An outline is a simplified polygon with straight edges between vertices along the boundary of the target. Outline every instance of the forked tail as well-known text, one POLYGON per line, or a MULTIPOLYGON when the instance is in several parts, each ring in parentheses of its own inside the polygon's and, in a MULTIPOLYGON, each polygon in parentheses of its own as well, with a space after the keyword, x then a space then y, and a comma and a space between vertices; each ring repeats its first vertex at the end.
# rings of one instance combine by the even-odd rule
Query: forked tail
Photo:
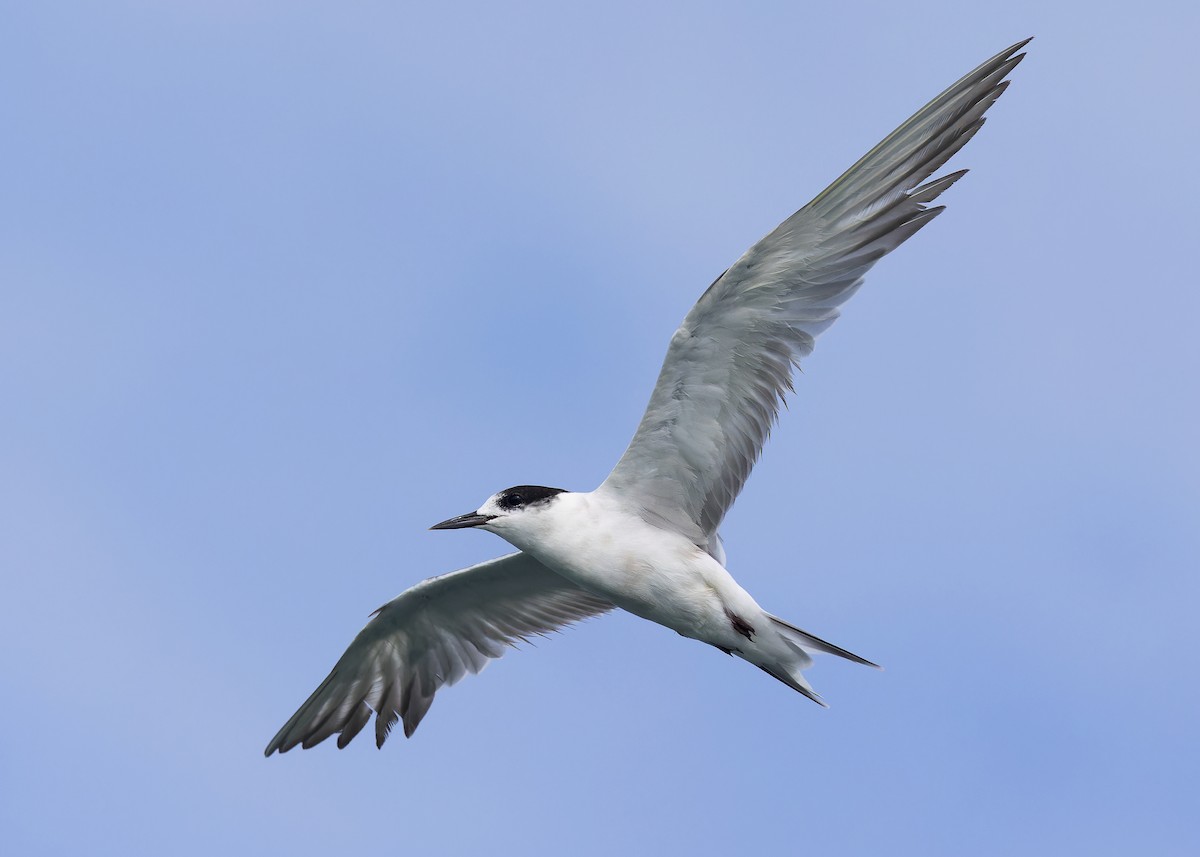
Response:
POLYGON ((883 669, 879 665, 813 635, 771 614, 766 614, 774 624, 787 644, 794 648, 799 647, 803 650, 807 650, 832 654, 857 663, 879 669, 883 669))
POLYGON ((801 672, 812 664, 811 652, 821 652, 831 654, 878 669, 882 667, 798 628, 772 614, 766 614, 774 625, 780 637, 796 657, 789 663, 778 661, 767 665, 756 660, 750 661, 768 674, 825 708, 829 705, 815 692, 801 672))

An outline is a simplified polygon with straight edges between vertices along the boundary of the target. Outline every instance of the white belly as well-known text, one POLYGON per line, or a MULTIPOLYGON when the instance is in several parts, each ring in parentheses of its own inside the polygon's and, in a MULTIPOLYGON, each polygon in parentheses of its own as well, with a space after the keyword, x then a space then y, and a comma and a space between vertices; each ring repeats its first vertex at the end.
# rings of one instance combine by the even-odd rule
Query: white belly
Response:
POLYGON ((729 609, 757 617, 762 611, 719 563, 683 536, 651 526, 635 516, 619 514, 587 515, 590 526, 556 527, 541 534, 536 543, 517 545, 558 573, 632 613, 672 629, 686 636, 725 646, 731 640, 729 609))

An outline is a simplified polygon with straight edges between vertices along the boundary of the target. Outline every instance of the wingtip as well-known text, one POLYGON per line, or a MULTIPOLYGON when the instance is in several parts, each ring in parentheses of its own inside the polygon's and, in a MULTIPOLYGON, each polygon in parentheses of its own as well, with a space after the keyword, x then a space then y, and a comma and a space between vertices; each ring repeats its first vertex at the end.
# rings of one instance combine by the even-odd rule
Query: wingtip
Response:
POLYGON ((1034 37, 1030 36, 1012 46, 1004 52, 1003 56, 1007 56, 1012 65, 1009 71, 1017 66, 1028 55, 1021 51, 1032 42, 1034 37))
POLYGON ((999 53, 989 62, 993 62, 1010 58, 1014 59, 1018 62, 1026 55, 1015 56, 1035 38, 1030 36, 1010 46, 999 53))

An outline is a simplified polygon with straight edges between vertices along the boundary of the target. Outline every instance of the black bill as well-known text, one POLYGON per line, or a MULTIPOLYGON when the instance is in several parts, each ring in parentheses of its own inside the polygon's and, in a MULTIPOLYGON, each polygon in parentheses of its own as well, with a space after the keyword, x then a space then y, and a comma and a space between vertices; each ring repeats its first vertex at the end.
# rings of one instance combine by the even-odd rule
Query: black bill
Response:
POLYGON ((484 515, 476 512, 458 516, 438 523, 430 527, 431 530, 456 529, 479 526, 491 520, 497 516, 491 515, 484 515))

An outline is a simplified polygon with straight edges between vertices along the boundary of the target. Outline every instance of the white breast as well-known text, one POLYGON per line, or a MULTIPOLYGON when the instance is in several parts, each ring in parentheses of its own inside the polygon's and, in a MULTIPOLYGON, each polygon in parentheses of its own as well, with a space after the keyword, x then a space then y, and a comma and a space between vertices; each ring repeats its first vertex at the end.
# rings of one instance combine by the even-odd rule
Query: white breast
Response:
POLYGON ((660 529, 591 493, 562 494, 541 516, 536 538, 517 545, 563 576, 639 616, 664 625, 690 637, 701 636, 713 623, 728 624, 719 591, 731 585, 739 594, 741 590, 714 559, 677 532, 660 529))

